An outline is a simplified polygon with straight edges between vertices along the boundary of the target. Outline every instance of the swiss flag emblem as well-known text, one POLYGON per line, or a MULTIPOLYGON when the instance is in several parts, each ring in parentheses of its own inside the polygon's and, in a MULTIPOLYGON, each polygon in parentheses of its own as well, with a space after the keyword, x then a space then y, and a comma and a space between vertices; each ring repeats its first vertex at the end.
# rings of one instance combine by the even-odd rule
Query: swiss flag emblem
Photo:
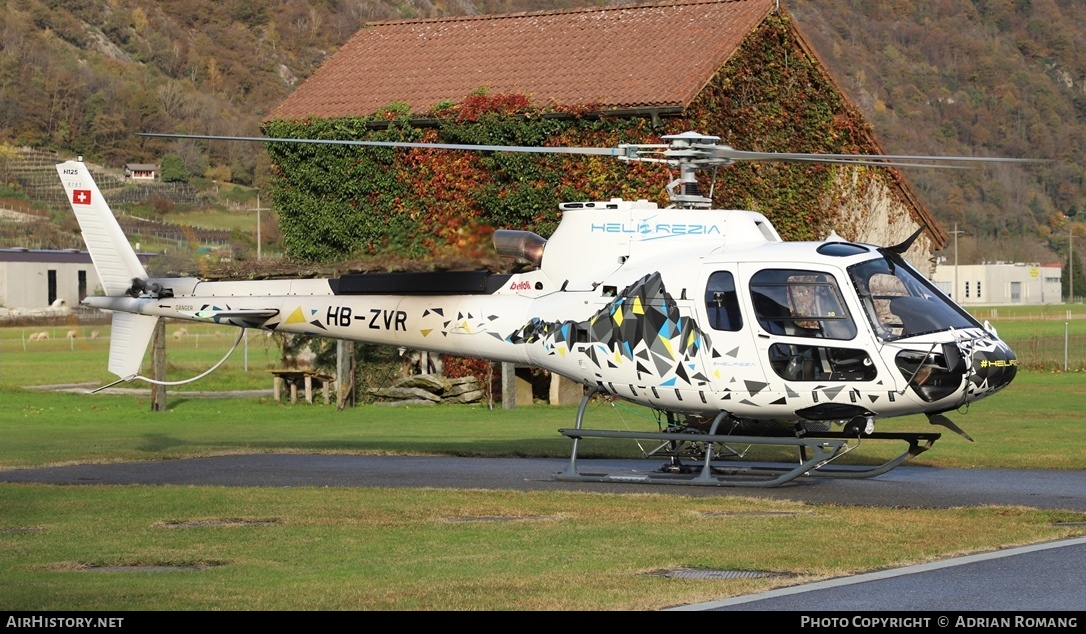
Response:
POLYGON ((72 202, 75 204, 80 204, 87 205, 91 204, 91 190, 77 189, 72 192, 72 202))

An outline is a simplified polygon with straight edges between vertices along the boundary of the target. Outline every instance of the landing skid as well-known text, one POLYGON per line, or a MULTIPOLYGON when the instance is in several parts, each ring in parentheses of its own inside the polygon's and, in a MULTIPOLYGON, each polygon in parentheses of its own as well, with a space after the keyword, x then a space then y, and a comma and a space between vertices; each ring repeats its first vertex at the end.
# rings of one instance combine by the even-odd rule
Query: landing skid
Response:
POLYGON ((596 391, 591 391, 583 397, 578 410, 576 428, 558 430, 573 440, 573 446, 569 464, 565 470, 555 474, 555 479, 564 481, 610 482, 715 486, 776 487, 802 476, 837 478, 866 478, 884 474, 931 447, 942 434, 934 433, 871 433, 862 435, 863 440, 894 440, 906 442, 908 447, 903 453, 880 465, 871 467, 833 466, 833 461, 852 450, 857 436, 838 432, 808 432, 801 437, 747 436, 715 433, 727 414, 722 412, 714 419, 708 433, 680 432, 643 432, 583 429, 583 421, 588 402, 596 391), (666 457, 671 461, 652 473, 639 472, 631 474, 583 473, 577 469, 579 442, 583 438, 635 439, 656 441, 660 443, 655 450, 647 452, 647 457, 666 457), (731 446, 782 446, 795 448, 799 454, 797 463, 758 463, 737 461, 742 453, 731 450, 731 446), (695 462, 684 463, 684 458, 695 462))

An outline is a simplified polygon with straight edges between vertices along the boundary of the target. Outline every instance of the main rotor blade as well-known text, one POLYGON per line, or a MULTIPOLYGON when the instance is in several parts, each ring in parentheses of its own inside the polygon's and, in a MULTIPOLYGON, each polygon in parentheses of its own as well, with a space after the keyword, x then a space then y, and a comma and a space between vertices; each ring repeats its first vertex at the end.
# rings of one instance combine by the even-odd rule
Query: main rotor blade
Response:
POLYGON ((592 147, 550 147, 382 141, 197 135, 192 134, 139 133, 139 136, 159 138, 222 141, 267 142, 375 147, 431 149, 551 154, 614 156, 624 160, 668 163, 672 164, 719 165, 740 161, 764 161, 826 163, 898 167, 965 168, 977 163, 1039 163, 1045 160, 1012 158, 912 155, 781 153, 737 150, 728 146, 698 143, 684 144, 624 144, 614 148, 592 147), (650 158, 645 154, 658 154, 663 158, 650 158))
POLYGON ((481 151, 512 152, 550 154, 567 154, 617 156, 627 156, 630 152, 625 148, 565 147, 546 147, 460 144, 409 142, 315 139, 194 135, 188 134, 138 133, 139 136, 165 138, 208 140, 267 142, 384 147, 481 151))
POLYGON ((784 153, 746 151, 738 150, 725 146, 711 146, 713 155, 730 160, 763 161, 815 162, 824 163, 855 163, 869 165, 893 165, 931 167, 941 167, 915 161, 927 161, 937 163, 1034 163, 1047 162, 1042 159, 987 157, 912 155, 854 154, 784 153))

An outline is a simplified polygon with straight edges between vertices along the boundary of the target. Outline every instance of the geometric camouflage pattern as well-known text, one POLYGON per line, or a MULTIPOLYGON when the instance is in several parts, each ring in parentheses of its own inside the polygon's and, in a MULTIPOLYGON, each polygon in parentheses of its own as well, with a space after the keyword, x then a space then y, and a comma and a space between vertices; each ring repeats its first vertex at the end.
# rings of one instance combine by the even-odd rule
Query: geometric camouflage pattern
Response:
POLYGON ((963 398, 975 400, 994 393, 1011 382, 1016 374, 1018 363, 1013 353, 1005 343, 997 338, 989 336, 960 342, 958 346, 969 367, 967 374, 968 382, 963 398))
POLYGON ((712 345, 709 339, 692 318, 681 315, 677 304, 664 287, 660 273, 656 272, 645 276, 625 289, 607 306, 585 321, 548 322, 535 318, 505 339, 513 344, 542 342, 549 353, 564 356, 572 351, 573 343, 590 343, 585 352, 598 368, 616 368, 625 363, 635 363, 638 379, 650 378, 663 387, 675 387, 678 381, 691 385, 704 385, 709 381, 697 368, 696 358, 702 347, 712 345))

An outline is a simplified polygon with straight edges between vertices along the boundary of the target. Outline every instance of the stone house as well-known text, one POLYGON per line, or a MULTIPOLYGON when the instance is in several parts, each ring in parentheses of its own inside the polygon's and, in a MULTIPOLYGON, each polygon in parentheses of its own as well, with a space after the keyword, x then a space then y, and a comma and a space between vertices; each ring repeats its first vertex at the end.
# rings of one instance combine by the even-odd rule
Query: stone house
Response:
MULTIPOLYGON (((562 142, 658 142, 659 136, 691 130, 719 136, 725 144, 746 150, 836 153, 885 153, 875 136, 779 0, 688 0, 588 9, 383 22, 364 26, 268 117, 264 131, 272 136, 329 134, 328 129, 361 117, 367 134, 402 124, 431 132, 426 140, 448 141, 452 123, 470 122, 469 110, 476 95, 519 96, 532 110, 510 109, 510 118, 593 121, 554 138, 562 142), (600 120, 622 129, 609 135, 592 126, 600 120)), ((899 243, 920 227, 925 230, 906 256, 925 271, 932 270, 931 254, 946 244, 947 235, 899 171, 893 168, 762 163, 726 167, 716 182, 706 173, 703 192, 713 188, 714 207, 751 209, 766 214, 785 239, 823 239, 832 229, 846 239, 886 245, 899 243)), ((303 224, 283 204, 282 228, 290 250, 292 231, 305 240, 332 238, 352 216, 341 212, 381 198, 376 190, 345 195, 333 211, 319 212, 300 199, 290 199, 291 208, 310 215, 303 224)), ((585 181, 604 181, 604 187, 571 188, 589 197, 609 190, 625 198, 657 196, 664 184, 657 181, 652 192, 626 182, 607 168, 567 169, 585 181)), ((377 209, 385 219, 424 213, 443 205, 442 193, 428 190, 426 202, 411 203, 402 192, 377 209)), ((292 193, 302 189, 282 151, 269 149, 292 193)), ((514 184, 491 185, 486 177, 468 183, 465 187, 507 188, 478 204, 514 198, 514 184)), ((335 197, 341 183, 364 176, 344 174, 311 195, 335 197)), ((334 245, 344 253, 357 252, 361 244, 346 236, 334 245)))

